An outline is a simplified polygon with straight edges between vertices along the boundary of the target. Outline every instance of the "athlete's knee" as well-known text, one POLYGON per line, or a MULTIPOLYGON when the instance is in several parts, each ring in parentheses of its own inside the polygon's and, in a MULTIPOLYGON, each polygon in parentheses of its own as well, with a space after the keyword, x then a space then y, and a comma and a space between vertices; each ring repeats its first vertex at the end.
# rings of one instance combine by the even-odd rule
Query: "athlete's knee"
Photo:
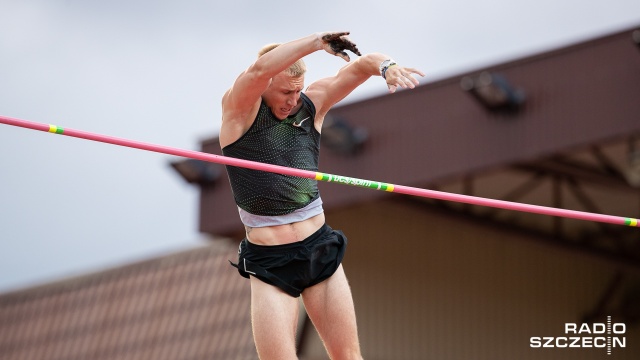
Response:
POLYGON ((326 349, 329 354, 331 359, 336 360, 361 360, 362 358, 360 346, 358 339, 351 336, 344 334, 347 336, 342 336, 334 337, 327 339, 324 342, 326 349))
POLYGON ((362 360, 363 358, 361 354, 359 346, 348 347, 340 346, 339 347, 329 348, 327 349, 329 353, 332 360, 362 360))

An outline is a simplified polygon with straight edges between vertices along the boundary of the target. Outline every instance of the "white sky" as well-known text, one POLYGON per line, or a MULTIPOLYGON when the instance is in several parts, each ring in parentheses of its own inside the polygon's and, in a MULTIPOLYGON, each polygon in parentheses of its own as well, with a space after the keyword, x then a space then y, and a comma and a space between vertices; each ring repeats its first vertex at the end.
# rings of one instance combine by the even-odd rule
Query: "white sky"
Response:
MULTIPOLYGON (((507 0, 343 1, 330 0, 310 2, 239 0, 226 2, 197 0, 165 1, 0 0, 0 115, 198 151, 199 141, 217 134, 220 122, 220 99, 237 75, 251 63, 262 45, 272 42, 283 42, 321 31, 348 30, 361 52, 385 52, 401 63, 427 72, 423 83, 593 38, 634 26, 640 27, 640 0, 507 0)), ((0 293, 74 276, 206 244, 197 230, 197 189, 188 185, 169 167, 170 156, 43 133, 0 124, 0 293)), ((323 52, 307 56, 307 83, 336 72, 344 62, 323 52)), ((385 84, 378 78, 372 78, 344 102, 350 102, 387 93, 385 84)))

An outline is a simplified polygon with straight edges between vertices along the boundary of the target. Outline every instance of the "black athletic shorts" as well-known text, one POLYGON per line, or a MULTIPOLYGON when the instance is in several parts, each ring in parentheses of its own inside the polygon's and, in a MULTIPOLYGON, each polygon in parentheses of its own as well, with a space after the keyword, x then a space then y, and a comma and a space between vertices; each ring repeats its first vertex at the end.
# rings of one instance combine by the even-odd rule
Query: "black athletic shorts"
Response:
POLYGON ((240 243, 238 251, 238 264, 231 263, 243 277, 247 278, 251 275, 265 282, 281 289, 293 297, 299 297, 303 290, 319 283, 332 276, 339 266, 343 258, 346 249, 347 239, 341 231, 335 230, 325 224, 313 234, 302 241, 283 245, 266 246, 253 244, 245 238, 240 243))

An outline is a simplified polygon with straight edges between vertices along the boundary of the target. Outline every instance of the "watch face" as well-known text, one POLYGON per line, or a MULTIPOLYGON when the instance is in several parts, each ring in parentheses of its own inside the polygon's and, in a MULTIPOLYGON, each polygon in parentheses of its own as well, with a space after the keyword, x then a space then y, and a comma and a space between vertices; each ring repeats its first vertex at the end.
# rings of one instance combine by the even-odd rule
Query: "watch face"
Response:
POLYGON ((389 60, 384 60, 381 64, 379 69, 381 73, 383 69, 389 65, 391 61, 389 60))

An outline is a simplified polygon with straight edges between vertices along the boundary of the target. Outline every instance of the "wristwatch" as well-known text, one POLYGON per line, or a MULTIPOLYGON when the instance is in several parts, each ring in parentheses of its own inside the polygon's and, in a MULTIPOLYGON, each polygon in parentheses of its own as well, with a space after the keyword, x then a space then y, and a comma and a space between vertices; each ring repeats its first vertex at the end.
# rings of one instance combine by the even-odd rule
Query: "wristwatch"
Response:
POLYGON ((379 67, 380 73, 383 78, 386 79, 386 77, 385 75, 388 68, 394 65, 397 65, 395 61, 392 59, 387 59, 382 62, 379 67))

